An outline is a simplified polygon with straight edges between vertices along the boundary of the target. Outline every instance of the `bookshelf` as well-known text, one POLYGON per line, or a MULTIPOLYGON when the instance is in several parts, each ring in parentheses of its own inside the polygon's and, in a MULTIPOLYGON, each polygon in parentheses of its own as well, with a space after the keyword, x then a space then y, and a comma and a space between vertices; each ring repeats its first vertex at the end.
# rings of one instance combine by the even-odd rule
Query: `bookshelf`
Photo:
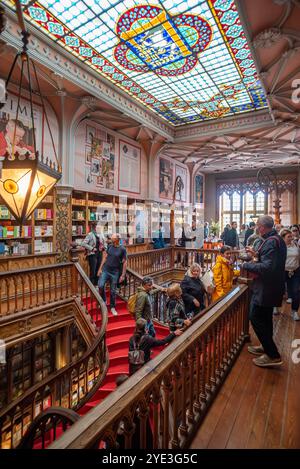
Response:
POLYGON ((90 226, 92 222, 97 222, 97 229, 102 232, 105 236, 109 236, 117 231, 121 234, 122 243, 127 245, 143 244, 148 237, 148 221, 147 208, 144 202, 130 199, 125 196, 112 196, 101 194, 73 191, 72 198, 72 241, 80 245, 85 236, 90 230, 90 226))
POLYGON ((54 201, 55 193, 53 190, 52 194, 47 195, 33 214, 25 223, 25 224, 21 227, 0 199, 0 256, 26 256, 38 254, 48 254, 53 253, 53 248, 55 245, 55 206, 54 201))
POLYGON ((162 223, 163 235, 165 242, 168 243, 170 239, 170 213, 171 209, 169 204, 156 202, 150 204, 151 209, 150 224, 150 229, 151 229, 150 233, 151 240, 158 234, 159 228, 160 223, 162 223))

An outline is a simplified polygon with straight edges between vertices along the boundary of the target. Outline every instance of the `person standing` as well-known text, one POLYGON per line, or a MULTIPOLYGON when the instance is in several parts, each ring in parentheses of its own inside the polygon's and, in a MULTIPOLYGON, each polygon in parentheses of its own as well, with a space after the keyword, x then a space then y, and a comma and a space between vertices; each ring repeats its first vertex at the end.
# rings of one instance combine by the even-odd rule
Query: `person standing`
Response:
POLYGON ((150 298, 150 292, 153 287, 153 279, 150 277, 144 277, 142 281, 142 285, 137 288, 137 293, 135 305, 134 310, 134 315, 136 321, 141 318, 145 319, 147 322, 147 326, 148 334, 155 338, 155 334, 156 335, 153 323, 152 310, 150 298))
POLYGON ((234 270, 233 265, 231 258, 231 248, 228 246, 221 246, 220 253, 217 257, 215 265, 212 269, 213 273, 215 287, 212 298, 214 302, 215 301, 226 295, 233 287, 233 279, 238 276, 240 272, 236 270, 234 270))
POLYGON ((252 294, 249 317, 253 328, 261 344, 258 346, 248 346, 248 352, 259 356, 253 360, 254 364, 261 367, 270 367, 279 366, 283 363, 273 338, 273 308, 281 305, 285 288, 285 265, 287 253, 286 245, 284 241, 278 234, 274 228, 274 222, 272 217, 266 215, 258 218, 257 225, 259 233, 262 237, 263 241, 256 253, 252 248, 246 248, 247 252, 254 257, 251 261, 242 263, 242 268, 256 275, 252 284, 252 294))
POLYGON ((285 276, 288 294, 288 298, 291 299, 292 307, 292 317, 295 321, 299 321, 300 319, 298 312, 300 301, 300 269, 299 265, 300 259, 300 250, 293 238, 292 230, 284 229, 280 231, 280 235, 283 239, 287 247, 287 255, 285 267, 285 276))
POLYGON ((246 231, 246 226, 247 225, 243 224, 242 223, 241 228, 239 235, 239 244, 240 246, 244 246, 244 242, 246 231))
POLYGON ((207 239, 208 238, 210 233, 209 232, 209 222, 205 222, 204 225, 204 239, 207 239))
POLYGON ((237 231, 237 222, 233 221, 232 220, 230 229, 226 232, 224 236, 224 240, 223 240, 225 245, 229 246, 234 249, 238 249, 239 247, 239 239, 237 231))
POLYGON ((255 224, 254 222, 250 222, 248 227, 245 233, 244 242, 244 246, 246 247, 248 242, 248 238, 253 235, 255 234, 255 224))
POLYGON ((110 303, 111 313, 116 316, 117 314, 116 307, 116 291, 118 283, 122 283, 125 278, 127 263, 127 253, 125 247, 120 245, 120 235, 115 233, 111 237, 111 244, 103 254, 102 261, 98 271, 99 281, 98 285, 100 293, 105 303, 106 302, 105 287, 106 283, 110 282, 110 303))
POLYGON ((165 243, 163 233, 163 226, 161 221, 159 224, 159 228, 156 232, 153 239, 153 248, 156 249, 162 249, 165 247, 165 243))
POLYGON ((185 310, 187 317, 192 317, 199 313, 201 310, 205 309, 205 289, 203 284, 200 279, 201 272, 201 268, 199 264, 194 263, 187 272, 185 276, 180 285, 182 290, 182 298, 185 306, 185 310))
POLYGON ((97 223, 92 223, 90 227, 90 231, 81 244, 86 250, 87 259, 89 264, 89 270, 90 274, 89 277, 92 283, 96 286, 98 282, 97 272, 101 263, 103 252, 106 248, 106 244, 105 239, 102 233, 100 234, 97 233, 97 223))

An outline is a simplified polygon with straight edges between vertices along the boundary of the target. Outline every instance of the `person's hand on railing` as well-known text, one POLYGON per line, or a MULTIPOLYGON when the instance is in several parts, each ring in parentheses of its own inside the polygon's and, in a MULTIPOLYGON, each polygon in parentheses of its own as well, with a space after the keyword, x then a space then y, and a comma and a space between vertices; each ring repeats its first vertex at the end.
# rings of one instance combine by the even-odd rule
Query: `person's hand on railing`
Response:
POLYGON ((177 328, 174 332, 175 336, 179 336, 182 335, 183 331, 184 330, 178 329, 177 328))
POLYGON ((192 324, 191 320, 190 319, 186 319, 185 321, 184 319, 184 325, 188 327, 192 324))

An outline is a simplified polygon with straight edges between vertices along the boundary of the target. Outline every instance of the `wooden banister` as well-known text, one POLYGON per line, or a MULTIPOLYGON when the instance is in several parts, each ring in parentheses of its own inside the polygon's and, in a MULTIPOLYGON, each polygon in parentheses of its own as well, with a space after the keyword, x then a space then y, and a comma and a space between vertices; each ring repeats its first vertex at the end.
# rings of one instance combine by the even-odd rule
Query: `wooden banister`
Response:
MULTIPOLYGON (((21 315, 25 318, 37 314, 46 314, 48 309, 51 313, 54 307, 68 308, 74 310, 73 318, 89 345, 87 350, 81 358, 61 368, 31 387, 18 398, 7 404, 0 412, 0 436, 5 431, 14 435, 13 429, 16 421, 21 421, 22 436, 36 415, 36 405, 39 400, 43 411, 48 405, 77 409, 90 399, 99 386, 106 374, 109 362, 107 352, 105 337, 108 316, 106 306, 95 287, 90 282, 82 268, 78 264, 70 263, 62 264, 15 272, 0 274, 1 308, 0 323, 8 322, 21 315), (79 386, 79 379, 85 383, 83 388, 79 386), (77 380, 78 385, 74 391, 73 383, 77 380), (19 292, 20 278, 22 287, 19 292), (23 297, 25 291, 25 302, 23 297)), ((10 447, 14 447, 20 442, 11 438, 10 447)))
POLYGON ((150 419, 153 430, 153 449, 162 448, 186 448, 200 425, 203 418, 238 354, 245 340, 245 329, 248 300, 248 289, 245 285, 237 287, 221 300, 209 308, 204 316, 194 322, 181 336, 177 338, 156 357, 145 365, 124 383, 110 396, 74 425, 58 440, 49 447, 53 449, 75 449, 102 447, 104 443, 107 449, 117 448, 117 432, 121 422, 127 422, 124 429, 125 447, 131 448, 133 434, 140 448, 145 448, 145 439, 140 429, 141 425, 150 427, 150 419), (126 427, 134 430, 129 432, 126 427))

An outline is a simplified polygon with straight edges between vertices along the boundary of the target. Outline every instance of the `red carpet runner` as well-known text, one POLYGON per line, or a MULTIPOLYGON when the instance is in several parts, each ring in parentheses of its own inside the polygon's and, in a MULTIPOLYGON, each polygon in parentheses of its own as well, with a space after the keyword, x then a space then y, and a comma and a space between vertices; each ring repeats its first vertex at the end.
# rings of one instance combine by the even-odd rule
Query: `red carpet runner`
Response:
MULTIPOLYGON (((108 349, 109 359, 109 368, 106 376, 101 386, 88 403, 87 403, 77 412, 81 415, 84 415, 92 408, 98 404, 116 388, 115 381, 118 375, 123 374, 128 374, 128 347, 129 339, 133 334, 135 323, 132 317, 128 312, 126 308, 126 303, 118 300, 116 308, 118 312, 118 316, 113 316, 109 311, 106 337, 106 341, 108 349)), ((169 332, 167 327, 155 325, 156 333, 156 338, 160 339, 166 337, 169 332)), ((158 347, 153 349, 152 357, 156 356, 161 351, 163 347, 158 347)))

